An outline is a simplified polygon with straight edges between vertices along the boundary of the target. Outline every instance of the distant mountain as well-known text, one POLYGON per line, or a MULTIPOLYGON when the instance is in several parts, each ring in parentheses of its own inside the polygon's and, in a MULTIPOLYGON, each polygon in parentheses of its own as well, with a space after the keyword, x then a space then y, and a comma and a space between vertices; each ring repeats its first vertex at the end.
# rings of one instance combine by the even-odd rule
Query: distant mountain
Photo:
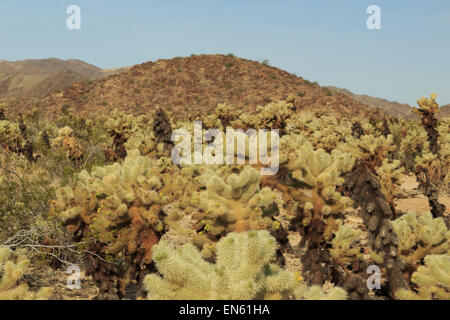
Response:
MULTIPOLYGON (((367 95, 361 95, 355 94, 350 91, 349 90, 331 86, 327 86, 328 89, 345 95, 359 102, 367 105, 371 107, 379 108, 393 116, 398 117, 405 119, 415 119, 416 115, 412 111, 414 107, 413 107, 408 104, 404 104, 396 102, 389 101, 385 99, 372 97, 367 95)), ((440 111, 437 118, 450 117, 450 104, 445 106, 441 106, 440 111)))
POLYGON ((355 94, 348 90, 336 87, 328 86, 329 89, 343 94, 359 102, 367 105, 373 107, 379 108, 388 113, 396 117, 407 119, 415 118, 415 115, 412 111, 412 107, 407 104, 403 104, 396 102, 389 101, 385 99, 372 97, 367 95, 361 95, 355 94))
POLYGON ((302 78, 264 63, 223 55, 194 55, 189 57, 166 59, 136 65, 124 71, 106 78, 91 81, 78 82, 57 93, 52 94, 39 102, 17 103, 17 107, 26 108, 37 105, 50 114, 55 115, 67 104, 72 110, 81 114, 95 114, 107 112, 116 108, 137 114, 147 113, 157 106, 164 107, 176 117, 188 117, 194 114, 206 114, 216 108, 218 103, 226 103, 237 109, 253 111, 258 106, 293 97, 298 111, 314 111, 327 112, 348 116, 375 117, 385 114, 379 109, 369 107, 346 96, 321 87, 302 78))
POLYGON ((440 117, 449 117, 450 119, 450 104, 448 105, 442 106, 440 109, 440 117))
POLYGON ((35 60, 27 60, 11 62, 10 61, 0 60, 0 98, 21 97, 44 97, 53 92, 64 89, 76 82, 99 79, 117 73, 123 69, 113 70, 103 70, 97 67, 79 60, 62 60, 55 58, 35 60))

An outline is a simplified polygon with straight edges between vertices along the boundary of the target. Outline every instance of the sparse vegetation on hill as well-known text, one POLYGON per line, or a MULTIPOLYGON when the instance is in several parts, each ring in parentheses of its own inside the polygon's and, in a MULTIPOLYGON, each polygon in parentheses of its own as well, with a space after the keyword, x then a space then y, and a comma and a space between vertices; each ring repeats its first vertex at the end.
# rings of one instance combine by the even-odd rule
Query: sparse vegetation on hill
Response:
POLYGON ((331 113, 350 116, 362 115, 380 117, 383 112, 355 101, 342 94, 330 94, 329 90, 287 72, 263 63, 224 55, 191 55, 193 56, 148 62, 134 66, 130 69, 107 78, 91 82, 81 82, 39 101, 21 101, 16 103, 19 109, 28 105, 34 105, 50 115, 60 112, 62 106, 69 105, 79 114, 95 114, 101 110, 102 113, 116 109, 135 114, 145 114, 160 105, 180 119, 191 117, 196 114, 206 114, 213 111, 219 103, 225 103, 237 110, 255 111, 256 107, 296 96, 294 104, 298 111, 315 111, 319 109, 331 113))

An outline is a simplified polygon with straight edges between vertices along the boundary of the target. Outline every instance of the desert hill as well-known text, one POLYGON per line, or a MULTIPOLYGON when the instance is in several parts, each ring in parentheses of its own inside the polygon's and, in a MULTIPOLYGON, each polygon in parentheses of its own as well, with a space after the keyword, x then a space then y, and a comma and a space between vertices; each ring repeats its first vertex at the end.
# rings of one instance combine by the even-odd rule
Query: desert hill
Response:
POLYGON ((50 114, 57 114, 63 106, 70 106, 72 110, 82 114, 103 114, 116 108, 137 114, 147 113, 157 106, 161 106, 179 117, 185 117, 197 113, 205 114, 212 111, 220 103, 226 103, 240 109, 255 110, 257 106, 293 97, 298 110, 309 110, 331 112, 353 116, 381 116, 385 114, 379 109, 369 107, 342 94, 333 92, 316 84, 269 65, 228 55, 193 55, 189 57, 159 60, 155 62, 148 62, 134 66, 127 70, 111 76, 93 81, 78 82, 60 92, 51 95, 39 101, 17 103, 22 107, 28 108, 30 103, 43 109, 50 114))
POLYGON ((64 89, 76 82, 97 79, 116 73, 121 70, 103 70, 97 67, 79 60, 69 59, 71 60, 62 60, 55 58, 50 59, 14 61, 14 62, 0 60, 0 98, 23 97, 44 97, 56 91, 64 89))

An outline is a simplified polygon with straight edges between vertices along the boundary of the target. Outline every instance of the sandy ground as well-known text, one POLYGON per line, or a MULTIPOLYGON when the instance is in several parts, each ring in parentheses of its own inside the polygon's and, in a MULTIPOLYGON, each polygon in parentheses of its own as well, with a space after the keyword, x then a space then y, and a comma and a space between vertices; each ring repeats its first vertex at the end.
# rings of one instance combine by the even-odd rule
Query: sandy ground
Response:
MULTIPOLYGON (((425 212, 431 210, 428 204, 428 200, 418 189, 418 184, 414 176, 407 176, 401 186, 402 191, 401 194, 401 198, 396 201, 396 210, 403 212, 412 211, 421 212, 425 212)), ((440 202, 446 206, 447 211, 450 215, 450 195, 441 193, 440 198, 439 197, 440 202)))

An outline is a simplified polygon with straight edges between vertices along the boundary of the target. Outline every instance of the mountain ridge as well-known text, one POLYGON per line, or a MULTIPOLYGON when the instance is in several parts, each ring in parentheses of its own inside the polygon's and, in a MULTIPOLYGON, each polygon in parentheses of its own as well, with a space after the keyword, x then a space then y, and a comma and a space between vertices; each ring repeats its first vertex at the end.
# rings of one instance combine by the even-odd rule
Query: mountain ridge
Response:
MULTIPOLYGON (((416 108, 406 103, 400 103, 396 101, 391 101, 383 98, 375 97, 364 94, 356 94, 347 89, 337 87, 333 86, 325 86, 330 90, 341 93, 355 100, 365 104, 372 107, 377 107, 394 116, 399 117, 405 119, 417 119, 417 115, 411 111, 416 108)), ((438 118, 449 117, 450 115, 450 105, 444 105, 440 107, 440 113, 438 114, 438 118)))
POLYGON ((31 97, 44 97, 55 91, 64 89, 76 82, 99 79, 121 71, 123 69, 109 70, 103 70, 93 65, 80 60, 74 59, 63 60, 56 58, 50 58, 46 59, 31 59, 15 61, 0 60, 0 98, 31 97))

